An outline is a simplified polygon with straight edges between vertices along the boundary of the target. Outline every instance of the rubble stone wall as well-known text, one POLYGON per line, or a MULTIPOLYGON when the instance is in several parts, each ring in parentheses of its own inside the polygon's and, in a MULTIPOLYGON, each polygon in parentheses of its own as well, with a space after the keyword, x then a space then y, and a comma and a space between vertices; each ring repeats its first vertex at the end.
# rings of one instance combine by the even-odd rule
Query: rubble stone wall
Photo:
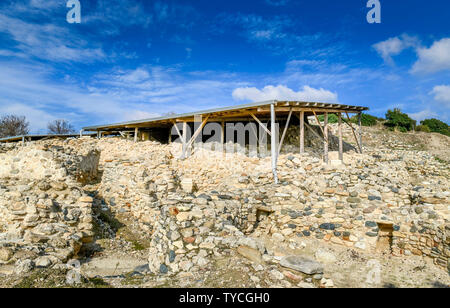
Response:
MULTIPOLYGON (((176 144, 167 145, 150 141, 136 143, 119 138, 85 139, 29 143, 24 147, 8 147, 7 151, 0 151, 0 249, 5 247, 13 252, 9 259, 18 257, 24 251, 34 251, 32 259, 42 264, 60 262, 77 253, 82 245, 94 240, 92 203, 116 214, 131 214, 142 230, 152 235, 149 253, 149 268, 156 273, 175 273, 201 267, 210 262, 210 255, 218 256, 232 248, 254 260, 275 258, 274 252, 266 249, 260 239, 267 236, 278 242, 293 242, 299 238, 308 237, 346 247, 402 257, 415 254, 430 257, 440 266, 449 268, 450 174, 448 167, 427 152, 386 148, 366 149, 363 155, 355 153, 349 144, 342 164, 336 163, 337 153, 330 151, 331 164, 324 165, 321 158, 322 140, 313 134, 307 134, 307 154, 300 155, 295 148, 298 144, 298 128, 290 128, 286 150, 279 156, 278 171, 280 185, 274 185, 270 157, 256 158, 237 153, 229 155, 214 151, 195 149, 192 156, 184 160, 177 159, 181 147, 176 144), (85 184, 90 184, 90 191, 96 191, 95 200, 85 194, 85 184)), ((351 131, 344 130, 347 139, 352 138, 351 131)))
POLYGON ((52 141, 37 143, 29 143, 24 147, 17 147, 13 150, 0 154, 0 248, 11 251, 7 260, 0 260, 0 262, 7 262, 15 258, 19 259, 23 257, 24 251, 32 251, 25 256, 45 266, 55 263, 64 262, 72 256, 77 254, 83 244, 93 241, 93 227, 92 198, 84 194, 82 186, 78 181, 76 175, 81 174, 89 174, 92 178, 97 173, 95 163, 99 158, 98 151, 89 147, 88 143, 83 144, 86 148, 78 150, 77 145, 80 141, 52 141))

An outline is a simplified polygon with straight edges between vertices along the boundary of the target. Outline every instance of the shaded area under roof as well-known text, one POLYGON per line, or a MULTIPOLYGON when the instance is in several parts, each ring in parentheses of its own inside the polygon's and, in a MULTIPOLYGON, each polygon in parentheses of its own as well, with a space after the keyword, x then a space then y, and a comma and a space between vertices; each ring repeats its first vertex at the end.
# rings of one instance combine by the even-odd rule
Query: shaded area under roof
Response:
POLYGON ((183 121, 192 122, 195 116, 204 116, 208 115, 211 116, 210 121, 212 122, 220 120, 226 121, 227 120, 232 121, 238 117, 251 117, 249 113, 261 116, 267 115, 269 111, 263 107, 269 108, 272 103, 277 107, 277 115, 282 116, 290 111, 279 107, 296 108, 312 113, 313 110, 319 114, 324 112, 335 113, 340 112, 359 113, 370 109, 368 107, 312 102, 290 101, 280 101, 272 100, 270 101, 258 102, 232 106, 193 112, 133 121, 93 126, 84 127, 83 131, 106 131, 111 130, 132 129, 138 127, 154 127, 172 125, 177 121, 183 121))

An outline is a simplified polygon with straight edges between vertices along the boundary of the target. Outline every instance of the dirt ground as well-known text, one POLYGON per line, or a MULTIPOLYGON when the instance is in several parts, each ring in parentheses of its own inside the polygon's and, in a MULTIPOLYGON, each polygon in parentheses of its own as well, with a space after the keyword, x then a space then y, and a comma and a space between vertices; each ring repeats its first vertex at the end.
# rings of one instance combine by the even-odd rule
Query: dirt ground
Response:
POLYGON ((278 288, 319 287, 322 276, 333 281, 334 287, 347 288, 450 288, 450 273, 434 265, 430 259, 414 256, 400 258, 326 243, 313 239, 299 238, 295 243, 276 244, 269 239, 265 239, 266 248, 273 251, 278 260, 287 255, 301 255, 313 259, 318 249, 332 254, 336 260, 329 263, 324 262, 324 274, 319 277, 308 276, 282 267, 276 262, 255 263, 238 254, 235 250, 230 250, 220 257, 216 257, 207 265, 198 272, 181 273, 175 276, 158 276, 136 272, 136 268, 147 263, 145 251, 136 251, 131 244, 119 252, 116 248, 122 240, 112 239, 102 242, 105 248, 102 252, 81 260, 81 271, 82 279, 80 284, 71 285, 66 283, 68 271, 64 269, 59 270, 37 269, 24 276, 15 276, 13 266, 0 266, 0 287, 83 287, 160 288, 165 287, 210 288, 278 288), (380 280, 372 284, 368 279, 370 272, 375 269, 378 263, 380 268, 380 280))

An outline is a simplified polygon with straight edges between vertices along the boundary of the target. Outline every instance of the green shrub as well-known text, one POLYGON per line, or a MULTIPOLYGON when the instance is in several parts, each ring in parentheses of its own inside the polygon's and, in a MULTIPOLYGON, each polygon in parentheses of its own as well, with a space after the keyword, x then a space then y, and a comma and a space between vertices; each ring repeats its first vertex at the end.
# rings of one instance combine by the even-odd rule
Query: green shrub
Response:
MULTIPOLYGON (((329 124, 338 123, 338 116, 335 114, 328 114, 328 122, 329 124)), ((318 118, 320 122, 324 122, 324 115, 319 115, 318 118)))
MULTIPOLYGON (((362 113, 361 118, 361 125, 364 126, 374 126, 377 124, 378 120, 378 118, 374 116, 368 114, 362 113)), ((358 115, 356 115, 351 118, 351 122, 357 124, 358 124, 358 115)))
POLYGON ((412 119, 406 114, 401 112, 401 110, 397 108, 393 109, 395 110, 389 110, 386 114, 386 119, 387 121, 383 124, 388 127, 392 130, 398 129, 401 132, 405 132, 413 130, 416 125, 416 121, 412 119))
POLYGON ((431 132, 433 132, 440 133, 445 135, 450 136, 450 130, 449 125, 437 119, 431 118, 433 119, 428 119, 421 121, 421 126, 427 126, 431 132))
POLYGON ((416 131, 424 132, 429 133, 431 132, 430 128, 426 125, 420 125, 416 127, 416 131))

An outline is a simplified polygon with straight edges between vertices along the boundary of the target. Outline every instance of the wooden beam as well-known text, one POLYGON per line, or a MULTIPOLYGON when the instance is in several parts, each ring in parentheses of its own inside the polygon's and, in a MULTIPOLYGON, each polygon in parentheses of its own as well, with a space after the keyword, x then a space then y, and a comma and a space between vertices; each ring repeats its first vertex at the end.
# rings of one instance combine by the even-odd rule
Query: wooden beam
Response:
MULTIPOLYGON (((292 107, 294 112, 299 112, 303 111, 308 112, 313 112, 325 113, 323 112, 334 113, 344 112, 346 111, 350 113, 358 113, 359 111, 350 110, 334 108, 321 108, 301 107, 292 107)), ((291 107, 276 107, 276 112, 289 112, 290 108, 291 107)), ((263 113, 268 113, 270 112, 270 108, 264 107, 260 107, 255 111, 263 113)))
MULTIPOLYGON (((173 125, 175 126, 176 130, 177 133, 180 138, 180 141, 181 139, 183 143, 183 137, 176 124, 178 124, 174 122, 173 125)), ((171 136, 171 133, 170 134, 171 136)))
POLYGON ((138 137, 139 129, 137 126, 135 129, 134 142, 138 142, 138 137))
POLYGON ((320 128, 322 132, 323 135, 325 135, 324 130, 321 125, 317 115, 314 110, 313 113, 316 119, 317 123, 317 124, 320 128))
POLYGON ((358 139, 356 135, 355 130, 352 125, 351 122, 350 118, 347 112, 346 113, 346 117, 347 115, 348 122, 345 122, 351 127, 352 131, 352 132, 356 142, 359 149, 359 152, 362 153, 362 150, 360 145, 358 141, 358 139))
POLYGON ((199 126, 190 140, 187 145, 187 148, 191 147, 193 143, 200 133, 206 124, 208 120, 209 116, 207 116, 203 121, 200 126, 200 128, 199 126))
POLYGON ((285 128, 284 129, 281 140, 280 141, 278 149, 278 156, 280 155, 281 149, 283 145, 284 140, 287 130, 289 126, 290 121, 292 114, 292 106, 291 109, 289 113, 285 128))
POLYGON ((225 122, 223 121, 221 121, 221 143, 224 144, 225 142, 225 122))
POLYGON ((310 129, 310 131, 314 133, 317 137, 323 140, 324 140, 323 136, 322 136, 316 132, 313 128, 306 123, 304 123, 306 127, 310 129))
POLYGON ((256 122, 267 132, 269 136, 271 136, 271 132, 267 129, 267 127, 263 125, 263 124, 253 113, 249 113, 249 115, 251 115, 256 122))
POLYGON ((182 153, 180 159, 184 159, 185 157, 187 142, 187 126, 188 128, 187 122, 183 122, 183 129, 182 146, 182 153))

